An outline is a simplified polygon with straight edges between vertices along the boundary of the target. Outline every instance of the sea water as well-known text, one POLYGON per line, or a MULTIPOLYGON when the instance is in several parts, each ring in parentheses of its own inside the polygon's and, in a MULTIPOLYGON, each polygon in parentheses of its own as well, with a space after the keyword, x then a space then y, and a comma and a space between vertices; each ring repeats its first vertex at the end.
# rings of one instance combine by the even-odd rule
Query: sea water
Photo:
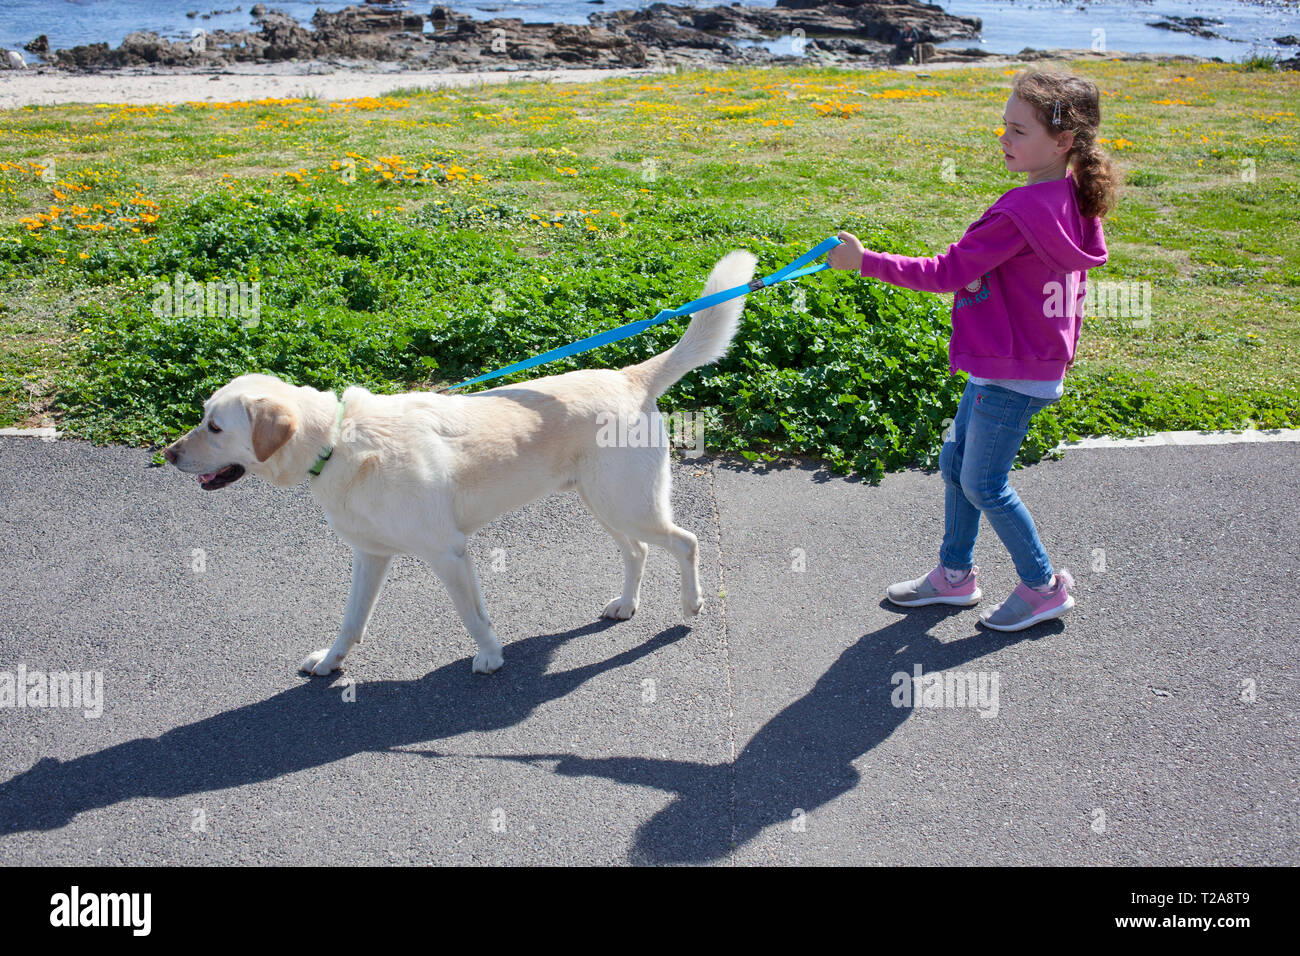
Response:
MULTIPOLYGON (((976 46, 993 53, 1016 53, 1026 47, 1189 54, 1235 60, 1256 52, 1288 56, 1300 54, 1300 47, 1276 45, 1273 38, 1300 34, 1300 9, 1295 2, 1263 2, 1256 0, 948 0, 939 4, 950 14, 982 18, 984 27, 979 39, 950 41, 942 46, 958 48, 976 46), (1198 16, 1223 22, 1210 27, 1225 39, 1209 39, 1147 26, 1164 16, 1198 16)), ((0 47, 19 48, 40 34, 47 35, 53 49, 102 41, 116 47, 129 32, 147 29, 173 39, 189 38, 194 30, 252 29, 248 0, 0 0, 0 47), (206 14, 239 6, 241 11, 189 18, 187 12, 206 14)), ((529 22, 586 23, 590 12, 645 8, 650 0, 609 0, 599 5, 585 0, 451 0, 442 4, 457 14, 482 20, 510 16, 529 22)), ((307 25, 317 8, 335 11, 351 4, 337 0, 272 0, 266 6, 284 11, 307 25)), ((783 54, 800 50, 790 37, 775 37, 760 44, 783 54)), ((720 4, 721 0, 678 0, 679 5, 707 7, 720 4)), ((407 8, 427 15, 434 3, 406 3, 407 8)), ((753 0, 752 6, 774 6, 773 0, 753 0)))

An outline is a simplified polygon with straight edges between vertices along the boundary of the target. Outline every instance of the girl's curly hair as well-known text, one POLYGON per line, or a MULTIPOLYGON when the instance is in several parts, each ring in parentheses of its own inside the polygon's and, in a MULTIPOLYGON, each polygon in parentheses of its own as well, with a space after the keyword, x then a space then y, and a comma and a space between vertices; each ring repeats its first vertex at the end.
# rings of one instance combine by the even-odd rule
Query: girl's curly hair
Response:
POLYGON ((1012 93, 1035 109, 1039 121, 1051 132, 1074 131, 1073 145, 1066 157, 1073 167, 1079 210, 1085 216, 1103 217, 1115 207, 1118 195, 1118 172, 1109 157, 1097 142, 1101 116, 1099 90, 1093 82, 1077 75, 1055 71, 1025 69, 1017 73, 1012 79, 1012 93))

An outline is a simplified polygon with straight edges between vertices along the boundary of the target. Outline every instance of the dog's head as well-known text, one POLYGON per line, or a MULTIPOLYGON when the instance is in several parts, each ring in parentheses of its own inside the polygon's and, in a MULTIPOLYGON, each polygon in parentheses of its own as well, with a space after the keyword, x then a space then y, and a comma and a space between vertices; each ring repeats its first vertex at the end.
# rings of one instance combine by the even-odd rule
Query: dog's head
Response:
POLYGON ((297 389, 273 376, 250 374, 236 378, 218 390, 205 402, 203 419, 194 429, 163 450, 164 457, 182 472, 196 475, 202 489, 211 490, 227 486, 249 472, 276 481, 275 457, 284 455, 299 427, 297 389))

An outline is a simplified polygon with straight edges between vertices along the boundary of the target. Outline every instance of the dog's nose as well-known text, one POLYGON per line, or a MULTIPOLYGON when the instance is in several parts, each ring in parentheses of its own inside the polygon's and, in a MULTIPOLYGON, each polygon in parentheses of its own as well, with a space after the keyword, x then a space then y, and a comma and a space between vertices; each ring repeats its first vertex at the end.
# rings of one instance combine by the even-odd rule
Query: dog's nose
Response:
POLYGON ((175 445, 169 445, 163 451, 163 457, 170 463, 175 464, 178 456, 178 454, 175 449, 175 445))

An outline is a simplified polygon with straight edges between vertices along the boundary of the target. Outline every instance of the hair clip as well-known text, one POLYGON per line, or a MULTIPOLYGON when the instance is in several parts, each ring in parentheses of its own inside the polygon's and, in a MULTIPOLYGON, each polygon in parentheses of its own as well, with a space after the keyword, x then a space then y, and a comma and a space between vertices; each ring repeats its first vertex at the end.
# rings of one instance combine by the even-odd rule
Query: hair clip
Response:
POLYGON ((1060 125, 1060 99, 1054 101, 1054 110, 1052 118, 1052 123, 1055 127, 1060 125))

